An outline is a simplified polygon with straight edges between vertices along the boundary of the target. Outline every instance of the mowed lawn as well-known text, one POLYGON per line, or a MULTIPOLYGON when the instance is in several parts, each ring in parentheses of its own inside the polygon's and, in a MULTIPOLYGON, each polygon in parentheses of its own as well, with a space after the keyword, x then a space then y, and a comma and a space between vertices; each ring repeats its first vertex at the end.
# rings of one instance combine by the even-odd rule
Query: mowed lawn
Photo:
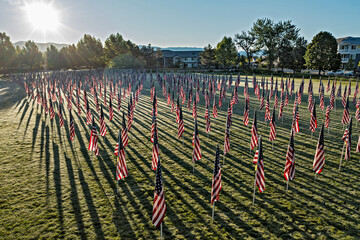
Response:
MULTIPOLYGON (((230 90, 216 121, 211 117, 211 132, 209 138, 205 132, 204 101, 203 95, 197 108, 202 159, 195 163, 195 173, 192 172, 192 136, 194 123, 190 111, 183 107, 185 124, 184 143, 177 139, 177 127, 175 115, 167 105, 158 84, 156 84, 158 96, 158 120, 160 155, 163 168, 164 187, 167 209, 163 224, 165 239, 360 239, 360 154, 355 152, 360 127, 354 122, 351 160, 343 163, 342 171, 338 169, 343 143, 341 139, 343 132, 341 121, 343 108, 337 99, 337 110, 331 113, 330 132, 325 131, 325 168, 315 181, 312 166, 320 129, 318 128, 312 139, 309 128, 310 113, 307 107, 307 94, 303 96, 300 108, 300 131, 295 138, 296 178, 290 182, 288 193, 283 173, 290 133, 294 95, 284 111, 284 122, 277 121, 277 135, 273 150, 269 139, 269 125, 264 123, 264 109, 258 112, 258 128, 263 137, 266 190, 260 195, 257 189, 255 205, 252 204, 254 177, 253 152, 249 153, 250 133, 255 108, 259 109, 259 102, 250 87, 250 124, 246 127, 242 122, 244 106, 243 90, 244 78, 239 90, 239 104, 235 105, 230 140, 231 148, 222 167, 222 189, 220 193, 220 201, 215 203, 215 222, 211 221, 212 208, 210 199, 216 144, 223 151, 226 110, 230 96, 230 90)), ((152 145, 150 141, 151 107, 149 92, 149 80, 145 84, 134 114, 134 121, 126 154, 129 176, 119 182, 119 194, 116 194, 116 158, 113 153, 121 121, 120 115, 116 110, 113 122, 107 122, 108 132, 105 139, 100 138, 100 156, 94 156, 87 150, 90 133, 86 120, 82 101, 82 113, 80 117, 73 112, 76 124, 76 140, 72 144, 69 138, 69 115, 66 109, 65 128, 60 129, 57 114, 56 120, 51 122, 36 102, 26 100, 24 88, 6 78, 0 78, 0 239, 156 239, 160 237, 160 230, 155 228, 151 221, 155 182, 155 171, 151 171, 151 157, 152 145)), ((324 120, 324 112, 317 108, 319 127, 324 120)), ((351 113, 354 117, 355 108, 351 103, 351 113)), ((90 93, 91 106, 94 110, 93 98, 90 93)), ((127 99, 121 109, 127 109, 127 99)), ((318 105, 317 86, 314 86, 318 105)), ((326 92, 325 108, 329 100, 326 92)), ((308 78, 304 87, 307 93, 308 78)), ((98 127, 98 114, 95 118, 98 127)), ((108 109, 104 113, 108 118, 108 109)))

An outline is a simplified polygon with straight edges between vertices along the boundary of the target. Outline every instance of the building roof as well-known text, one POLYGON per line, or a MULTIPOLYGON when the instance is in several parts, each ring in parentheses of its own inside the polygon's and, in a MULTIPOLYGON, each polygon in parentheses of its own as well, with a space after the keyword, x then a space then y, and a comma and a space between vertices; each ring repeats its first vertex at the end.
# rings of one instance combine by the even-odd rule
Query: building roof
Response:
POLYGON ((162 50, 163 57, 167 58, 171 58, 177 56, 185 58, 188 57, 198 57, 199 55, 202 51, 176 51, 166 50, 162 50))
POLYGON ((345 43, 356 45, 360 45, 360 37, 355 37, 347 36, 349 37, 339 38, 338 37, 337 42, 338 44, 342 42, 347 42, 345 43))

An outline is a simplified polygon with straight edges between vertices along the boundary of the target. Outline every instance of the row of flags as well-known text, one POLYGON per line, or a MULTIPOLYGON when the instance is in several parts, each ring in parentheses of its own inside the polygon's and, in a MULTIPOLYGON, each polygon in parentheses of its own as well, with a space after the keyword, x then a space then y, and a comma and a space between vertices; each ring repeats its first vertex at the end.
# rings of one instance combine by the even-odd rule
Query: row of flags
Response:
MULTIPOLYGON (((125 149, 128 144, 128 134, 131 129, 136 104, 143 89, 143 85, 146 79, 150 79, 150 96, 152 103, 152 121, 150 139, 153 144, 151 169, 156 170, 156 179, 154 197, 152 221, 156 228, 160 226, 166 211, 163 183, 159 152, 159 143, 156 117, 158 113, 157 108, 158 101, 153 74, 148 75, 144 72, 128 71, 115 71, 110 74, 100 73, 83 73, 73 77, 62 74, 30 76, 22 75, 12 77, 16 80, 25 78, 25 88, 29 98, 38 101, 49 114, 52 120, 55 116, 53 103, 58 103, 58 113, 60 126, 64 126, 64 120, 62 112, 63 96, 66 96, 70 119, 70 139, 75 140, 75 125, 72 113, 72 101, 77 107, 77 114, 82 115, 80 103, 82 90, 87 122, 91 127, 91 131, 88 150, 95 152, 95 156, 99 154, 98 135, 94 115, 90 106, 88 98, 92 95, 95 109, 99 114, 100 135, 104 138, 107 132, 105 115, 102 107, 108 105, 109 117, 108 119, 110 123, 114 116, 112 101, 116 99, 118 104, 117 111, 121 114, 121 102, 128 98, 127 117, 127 125, 125 119, 125 111, 122 111, 123 126, 119 130, 119 134, 114 153, 118 158, 116 170, 116 180, 125 179, 128 175, 125 149), (110 99, 106 98, 108 88, 110 99)), ((187 108, 192 110, 192 116, 194 119, 192 164, 201 159, 201 151, 197 120, 199 115, 197 105, 200 100, 200 86, 202 82, 203 88, 202 94, 205 100, 206 133, 211 132, 209 107, 212 100, 213 102, 212 114, 215 119, 218 113, 217 107, 221 108, 223 102, 227 97, 226 90, 232 88, 232 76, 218 76, 172 73, 155 73, 157 82, 162 90, 165 102, 171 107, 171 112, 175 112, 178 125, 177 136, 179 140, 185 132, 182 107, 187 99, 187 108), (218 102, 216 96, 219 91, 218 102)), ((259 84, 254 74, 253 79, 254 92, 260 104, 260 110, 265 107, 265 122, 269 121, 270 128, 269 141, 274 142, 276 138, 276 114, 275 109, 279 108, 278 119, 283 118, 283 108, 289 104, 289 98, 295 90, 294 79, 287 78, 285 82, 282 77, 280 87, 281 91, 280 100, 278 94, 278 81, 274 82, 271 76, 271 87, 268 89, 268 79, 262 77, 259 84), (270 108, 270 101, 274 96, 274 102, 272 114, 270 108)), ((304 78, 295 94, 292 126, 290 130, 290 140, 286 157, 284 176, 287 181, 295 179, 295 134, 300 131, 298 105, 300 105, 304 88, 304 78)), ((263 154, 262 137, 258 136, 257 121, 257 112, 255 111, 251 132, 250 149, 257 148, 253 161, 256 166, 254 186, 258 187, 260 193, 265 190, 264 158, 263 154)), ((324 127, 329 127, 330 113, 335 105, 336 97, 341 97, 341 81, 337 96, 335 96, 336 83, 334 79, 330 94, 329 104, 326 108, 325 123, 322 125, 314 159, 313 168, 316 174, 320 174, 325 164, 324 143, 324 127)), ((352 120, 349 110, 349 97, 351 90, 351 83, 345 89, 342 99, 346 101, 342 120, 342 124, 348 124, 343 136, 345 151, 345 161, 350 158, 352 127, 352 120)), ((230 130, 232 123, 233 107, 239 103, 238 89, 241 79, 239 75, 235 83, 227 111, 224 142, 224 157, 230 150, 230 130)), ((218 145, 216 150, 211 197, 211 205, 219 200, 219 194, 222 186, 221 181, 220 150, 218 145)), ((308 92, 308 108, 311 114, 310 123, 310 129, 313 133, 317 127, 316 108, 315 99, 313 93, 313 84, 310 77, 308 92)), ((245 76, 244 93, 245 106, 243 120, 245 127, 249 124, 250 99, 248 77, 245 76)), ((320 108, 324 110, 324 87, 320 79, 319 88, 320 108)), ((360 97, 356 105, 355 119, 360 120, 360 97)), ((359 88, 357 83, 354 93, 354 98, 356 98, 359 88)), ((326 92, 330 91, 330 77, 326 92)), ((356 151, 358 152, 360 147, 360 136, 356 151)))

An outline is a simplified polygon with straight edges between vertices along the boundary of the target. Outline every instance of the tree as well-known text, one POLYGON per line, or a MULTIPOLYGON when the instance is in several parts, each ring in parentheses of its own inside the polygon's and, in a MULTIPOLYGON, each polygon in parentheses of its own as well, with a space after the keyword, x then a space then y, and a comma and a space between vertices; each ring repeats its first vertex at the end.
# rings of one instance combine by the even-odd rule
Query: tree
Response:
POLYGON ((224 68, 229 67, 236 65, 238 54, 235 44, 232 39, 231 37, 227 37, 225 36, 217 45, 215 53, 215 58, 218 63, 224 68))
POLYGON ((254 23, 252 28, 250 31, 255 37, 255 46, 260 49, 264 49, 264 53, 267 57, 269 71, 274 67, 274 62, 277 60, 281 68, 284 68, 291 58, 290 53, 292 52, 294 44, 296 40, 299 36, 299 29, 289 21, 281 21, 277 23, 267 18, 259 19, 254 23))
POLYGON ((235 41, 239 48, 240 48, 245 51, 248 63, 248 67, 250 68, 251 61, 253 54, 257 52, 258 51, 255 47, 255 37, 249 30, 248 32, 242 31, 242 33, 240 34, 236 34, 235 37, 235 41))
POLYGON ((208 46, 205 46, 204 49, 205 50, 200 53, 200 59, 201 65, 202 65, 207 68, 209 68, 215 65, 215 50, 209 43, 208 46))
POLYGON ((39 50, 37 46, 34 41, 30 41, 30 40, 26 42, 24 48, 23 46, 21 57, 22 55, 22 59, 21 63, 26 65, 30 67, 31 70, 36 70, 40 68, 41 67, 42 59, 42 54, 39 50))
POLYGON ((288 68, 292 69, 295 72, 304 69, 305 65, 305 61, 304 56, 306 52, 307 46, 307 39, 306 41, 304 37, 300 37, 295 41, 295 45, 291 54, 292 56, 292 61, 288 68))
POLYGON ((319 76, 322 70, 336 70, 340 67, 341 61, 340 54, 337 53, 337 41, 331 33, 327 32, 320 32, 313 38, 311 42, 307 47, 305 55, 306 66, 311 69, 319 69, 319 76))
POLYGON ((76 46, 73 44, 67 47, 63 47, 60 51, 61 59, 62 60, 61 64, 61 68, 77 68, 81 66, 80 56, 78 54, 76 46))
POLYGON ((115 34, 117 35, 112 34, 105 40, 105 44, 104 51, 105 55, 106 63, 108 63, 114 58, 122 54, 127 53, 130 51, 129 47, 127 43, 119 33, 115 34))
POLYGON ((142 46, 140 50, 144 59, 145 59, 146 65, 149 68, 155 68, 157 65, 157 57, 158 57, 157 53, 151 46, 151 44, 148 44, 148 46, 142 46))
POLYGON ((10 37, 5 34, 7 33, 0 33, 0 69, 3 67, 6 73, 7 68, 11 67, 15 63, 16 57, 16 51, 13 45, 10 40, 10 37))
POLYGON ((62 59, 63 57, 55 46, 51 45, 48 47, 45 53, 45 60, 46 66, 50 69, 59 69, 63 67, 64 60, 62 59))
POLYGON ((85 34, 83 38, 78 41, 77 46, 77 51, 83 65, 90 68, 95 67, 100 67, 104 65, 103 47, 101 42, 100 39, 97 39, 87 34, 85 34))

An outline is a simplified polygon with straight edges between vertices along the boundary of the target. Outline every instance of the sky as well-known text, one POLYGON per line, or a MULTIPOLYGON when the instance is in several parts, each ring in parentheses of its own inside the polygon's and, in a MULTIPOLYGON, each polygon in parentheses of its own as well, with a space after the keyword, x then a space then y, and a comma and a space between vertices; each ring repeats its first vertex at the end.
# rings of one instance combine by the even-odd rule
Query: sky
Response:
MULTIPOLYGON (((104 41, 112 33, 119 33, 125 38, 139 45, 148 44, 161 47, 203 47, 210 43, 213 47, 225 36, 233 37, 237 33, 249 30, 256 19, 263 18, 269 18, 275 21, 290 20, 301 30, 300 34, 310 41, 319 31, 330 31, 336 38, 348 36, 360 37, 360 0, 345 0, 341 1, 327 0, 259 0, 253 1, 247 0, 147 0, 21 0, 0 0, 0 32, 6 32, 10 37, 12 42, 24 40, 33 40, 37 42, 76 43, 85 33, 90 34, 104 41), (58 26, 45 30, 34 27, 33 20, 29 20, 28 12, 26 7, 35 2, 40 2, 51 5, 58 17, 58 26)), ((41 21, 52 22, 46 20, 46 16, 52 17, 52 13, 35 14, 40 17, 41 21)))

